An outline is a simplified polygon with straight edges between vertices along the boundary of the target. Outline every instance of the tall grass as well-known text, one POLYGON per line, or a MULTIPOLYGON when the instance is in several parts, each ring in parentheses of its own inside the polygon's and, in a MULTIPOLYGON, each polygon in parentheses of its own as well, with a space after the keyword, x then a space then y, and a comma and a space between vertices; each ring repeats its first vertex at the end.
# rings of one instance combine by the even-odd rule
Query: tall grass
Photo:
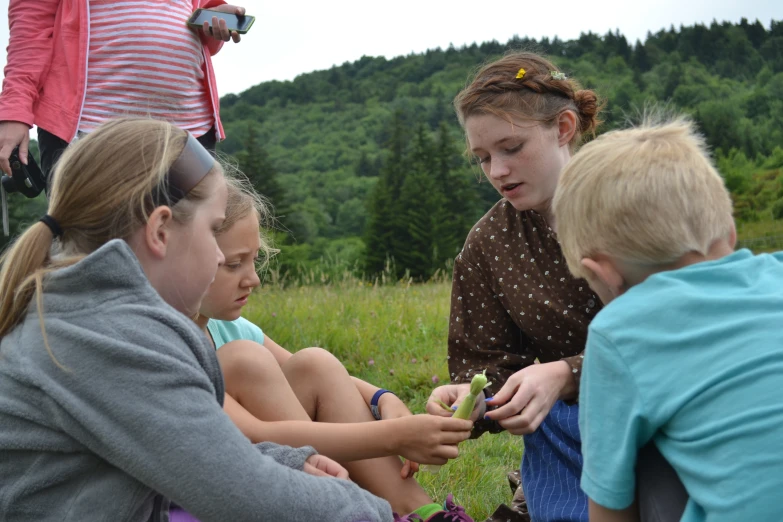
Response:
POLYGON ((748 248, 756 252, 766 252, 783 250, 783 220, 764 220, 764 221, 737 223, 738 243, 738 248, 748 248))
MULTIPOLYGON (((292 351, 311 346, 319 346, 329 350, 341 360, 351 374, 397 393, 415 413, 422 413, 432 388, 448 381, 446 338, 447 334, 450 284, 443 280, 426 284, 368 282, 346 276, 335 283, 320 285, 269 285, 260 290, 249 305, 244 316, 259 325, 275 341, 292 351)), ((507 472, 518 467, 522 452, 522 438, 504 434, 483 436, 476 440, 467 441, 460 446, 461 456, 444 467, 435 475, 420 473, 417 478, 434 499, 441 500, 450 492, 475 520, 484 520, 500 502, 510 503, 511 493, 506 478, 507 472)))

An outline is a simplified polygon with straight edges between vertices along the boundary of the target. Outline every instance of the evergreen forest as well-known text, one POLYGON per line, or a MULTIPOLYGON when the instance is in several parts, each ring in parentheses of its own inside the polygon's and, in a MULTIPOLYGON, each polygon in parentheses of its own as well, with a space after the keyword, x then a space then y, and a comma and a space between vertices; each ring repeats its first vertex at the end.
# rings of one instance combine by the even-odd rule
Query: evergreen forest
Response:
MULTIPOLYGON (((228 138, 218 147, 273 203, 277 217, 276 246, 281 249, 276 262, 279 274, 303 275, 316 269, 325 277, 349 271, 370 276, 381 273, 393 278, 409 275, 415 280, 426 280, 447 267, 461 247, 470 226, 500 198, 465 155, 465 140, 450 102, 477 67, 513 49, 543 52, 565 72, 605 100, 601 133, 623 125, 651 104, 690 114, 705 134, 718 167, 734 197, 737 222, 758 236, 783 237, 783 21, 743 21, 664 29, 632 43, 617 31, 604 34, 585 33, 575 40, 514 38, 504 43, 493 41, 390 58, 368 56, 329 69, 300 75, 292 81, 270 81, 221 99, 221 113, 228 138)), ((17 231, 45 209, 45 202, 10 194, 12 229, 17 231)))

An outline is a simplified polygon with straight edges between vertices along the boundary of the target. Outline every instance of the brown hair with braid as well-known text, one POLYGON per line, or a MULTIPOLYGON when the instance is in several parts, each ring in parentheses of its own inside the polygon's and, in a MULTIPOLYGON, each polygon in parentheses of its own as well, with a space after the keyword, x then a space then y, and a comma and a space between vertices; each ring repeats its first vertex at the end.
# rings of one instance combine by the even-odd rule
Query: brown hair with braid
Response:
POLYGON ((552 125, 563 111, 572 110, 577 118, 577 127, 570 144, 573 149, 584 135, 593 133, 600 122, 598 115, 603 106, 594 91, 582 89, 575 80, 565 77, 557 67, 545 58, 531 52, 511 52, 500 59, 481 67, 470 82, 455 98, 454 105, 460 122, 463 128, 468 117, 481 114, 492 114, 506 119, 515 116, 552 125), (524 68, 524 75, 519 74, 524 68))

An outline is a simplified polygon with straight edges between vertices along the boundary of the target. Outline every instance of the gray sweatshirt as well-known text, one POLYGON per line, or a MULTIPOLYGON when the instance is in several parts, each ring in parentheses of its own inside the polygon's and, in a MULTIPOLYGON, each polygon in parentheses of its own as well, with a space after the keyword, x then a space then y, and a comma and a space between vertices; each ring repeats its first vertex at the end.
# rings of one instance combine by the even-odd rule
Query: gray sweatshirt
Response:
POLYGON ((0 521, 167 521, 170 501, 178 504, 202 521, 301 521, 308 520, 392 522, 393 516, 389 504, 345 480, 312 476, 301 471, 305 460, 316 452, 311 448, 295 449, 270 443, 252 445, 222 411, 223 381, 214 350, 196 324, 166 304, 148 282, 133 252, 124 241, 114 240, 73 266, 55 272, 46 278, 43 304, 46 335, 59 367, 46 350, 34 302, 23 322, 0 341, 0 521))

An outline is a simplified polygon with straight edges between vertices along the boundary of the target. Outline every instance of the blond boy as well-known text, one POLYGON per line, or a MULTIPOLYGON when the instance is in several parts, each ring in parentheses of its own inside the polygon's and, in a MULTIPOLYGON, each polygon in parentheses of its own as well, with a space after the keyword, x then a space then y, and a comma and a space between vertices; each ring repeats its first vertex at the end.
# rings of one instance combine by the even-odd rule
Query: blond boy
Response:
POLYGON ((689 495, 682 521, 783 520, 783 504, 776 500, 783 487, 783 402, 780 398, 783 381, 783 253, 756 255, 747 250, 734 251, 736 237, 730 197, 706 150, 704 141, 688 119, 681 118, 666 122, 645 124, 637 128, 607 133, 585 146, 564 169, 553 203, 559 239, 570 270, 576 277, 584 277, 607 306, 590 323, 580 393, 580 425, 584 463, 581 485, 590 499, 590 521, 636 520, 634 472, 639 449, 652 441, 677 473, 689 495))

